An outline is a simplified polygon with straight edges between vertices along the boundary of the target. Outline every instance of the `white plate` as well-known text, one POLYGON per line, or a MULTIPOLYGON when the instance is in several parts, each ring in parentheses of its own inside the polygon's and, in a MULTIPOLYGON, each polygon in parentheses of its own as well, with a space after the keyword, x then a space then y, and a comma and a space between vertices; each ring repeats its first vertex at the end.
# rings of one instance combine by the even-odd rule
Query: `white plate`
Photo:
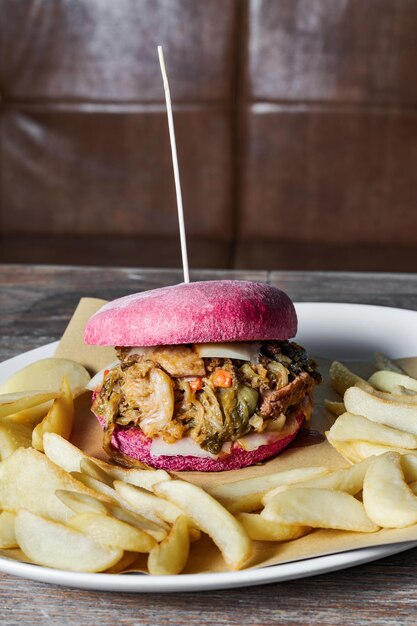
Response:
MULTIPOLYGON (((401 552, 416 546, 417 542, 408 542, 400 544, 387 545, 361 549, 264 568, 222 573, 171 576, 149 576, 138 574, 119 575, 74 573, 23 563, 0 557, 0 571, 10 574, 38 581, 86 589, 125 592, 160 592, 193 591, 241 587, 302 578, 329 572, 368 562, 401 552)), ((334 303, 300 303, 296 305, 300 331, 296 338, 312 354, 329 358, 348 359, 368 359, 377 349, 395 358, 417 355, 417 311, 365 305, 334 303)), ((55 342, 20 355, 0 364, 0 383, 13 372, 32 362, 54 355, 55 342)))

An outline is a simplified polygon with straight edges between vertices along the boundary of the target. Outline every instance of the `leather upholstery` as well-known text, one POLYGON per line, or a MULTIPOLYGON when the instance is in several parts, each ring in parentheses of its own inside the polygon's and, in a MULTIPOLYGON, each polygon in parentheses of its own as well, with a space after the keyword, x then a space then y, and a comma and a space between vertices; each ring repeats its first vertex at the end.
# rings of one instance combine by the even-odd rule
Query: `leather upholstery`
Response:
POLYGON ((0 7, 0 137, 1 157, 0 206, 1 261, 179 266, 180 260, 174 189, 164 96, 155 46, 163 44, 171 86, 191 263, 196 267, 217 267, 417 270, 417 128, 417 80, 417 3, 412 0, 141 0, 2 0, 0 7))

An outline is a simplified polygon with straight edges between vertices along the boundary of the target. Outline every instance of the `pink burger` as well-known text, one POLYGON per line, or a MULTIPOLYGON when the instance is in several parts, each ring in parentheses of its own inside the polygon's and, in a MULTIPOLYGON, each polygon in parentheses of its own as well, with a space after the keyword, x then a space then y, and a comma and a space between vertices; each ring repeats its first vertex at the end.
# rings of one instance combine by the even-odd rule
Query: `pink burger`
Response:
POLYGON ((140 462, 153 467, 169 470, 218 471, 236 469, 255 464, 275 456, 292 441, 304 422, 310 420, 314 385, 321 380, 316 364, 308 358, 304 349, 290 340, 297 332, 297 319, 292 300, 280 289, 262 283, 223 280, 187 283, 130 295, 106 304, 87 323, 84 338, 87 344, 116 346, 118 359, 96 375, 92 381, 93 399, 92 410, 104 428, 104 449, 118 461, 128 465, 140 462))

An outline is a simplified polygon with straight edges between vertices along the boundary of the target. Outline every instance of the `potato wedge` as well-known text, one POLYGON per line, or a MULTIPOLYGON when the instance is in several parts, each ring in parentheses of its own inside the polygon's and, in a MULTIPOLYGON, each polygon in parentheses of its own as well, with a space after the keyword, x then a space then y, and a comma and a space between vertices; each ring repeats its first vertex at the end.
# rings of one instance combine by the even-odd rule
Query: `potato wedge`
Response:
POLYGON ((43 446, 46 456, 55 464, 67 472, 80 471, 80 464, 82 459, 88 459, 88 456, 78 448, 56 433, 49 432, 45 432, 43 436, 43 446))
POLYGON ((174 523, 179 516, 183 514, 180 508, 168 500, 159 497, 139 487, 120 481, 114 481, 114 487, 122 499, 130 504, 136 511, 140 511, 145 515, 150 514, 159 517, 167 522, 174 523))
POLYGON ((224 506, 233 513, 240 512, 251 512, 261 508, 263 496, 273 488, 282 485, 288 485, 303 481, 309 478, 326 474, 329 470, 326 467, 302 467, 290 470, 260 476, 253 478, 240 480, 221 484, 210 490, 210 494, 221 501, 224 506))
POLYGON ((360 440, 348 441, 343 441, 333 440, 329 435, 328 431, 326 435, 329 442, 347 461, 354 464, 362 461, 372 456, 378 456, 390 451, 395 451, 401 454, 408 454, 412 451, 408 449, 374 443, 360 440))
POLYGON ((74 361, 67 359, 52 357, 37 361, 28 365, 10 376, 5 382, 0 385, 0 394, 20 392, 26 392, 38 389, 53 392, 58 391, 61 386, 63 377, 67 378, 74 397, 83 393, 90 379, 90 375, 83 366, 74 361))
POLYGON ((372 390, 372 386, 366 381, 349 370, 348 368, 338 361, 334 361, 331 365, 329 371, 330 378, 333 389, 342 396, 343 396, 347 389, 355 385, 361 386, 362 388, 372 390))
MULTIPOLYGON (((95 496, 95 492, 87 488, 49 460, 45 455, 31 448, 20 448, 0 463, 0 509, 16 512, 20 509, 26 509, 30 511, 57 521, 66 521, 72 514, 71 510, 56 496, 55 492, 60 489, 73 491, 95 496)), ((99 500, 106 501, 107 497, 98 495, 99 500)))
POLYGON ((389 357, 382 353, 376 351, 375 356, 375 366, 377 370, 383 370, 396 372, 401 374, 405 374, 405 371, 396 363, 389 358, 389 357))
POLYGON ((325 399, 324 403, 326 408, 332 415, 339 416, 346 412, 346 410, 345 406, 343 402, 334 401, 326 399, 325 399))
POLYGON ((27 511, 23 510, 16 515, 15 531, 18 544, 22 551, 34 562, 40 565, 65 570, 84 572, 98 572, 106 570, 122 558, 124 552, 120 549, 113 549, 104 547, 85 535, 66 526, 27 511))
POLYGON ((345 492, 351 495, 355 495, 361 491, 363 487, 363 483, 366 472, 371 462, 371 458, 362 461, 357 464, 347 468, 331 472, 331 473, 299 483, 293 485, 278 487, 266 494, 263 499, 263 504, 266 505, 276 494, 289 489, 308 488, 314 488, 331 489, 345 492))
POLYGON ((60 489, 56 491, 56 496, 72 511, 78 514, 90 514, 111 515, 117 519, 146 532, 158 541, 162 541, 166 536, 168 532, 168 526, 161 521, 157 524, 138 514, 108 502, 103 502, 95 497, 84 493, 77 493, 72 491, 60 489))
POLYGON ((2 461, 11 455, 16 450, 21 447, 25 447, 26 448, 31 446, 32 436, 32 432, 31 428, 23 424, 9 422, 6 418, 0 421, 0 461, 2 461))
POLYGON ((154 486, 154 490, 157 495, 168 499, 179 507, 195 526, 209 535, 220 550, 228 566, 233 569, 240 569, 248 560, 252 553, 252 544, 250 539, 240 523, 218 502, 214 498, 197 486, 180 480, 172 480, 158 483, 154 486))
POLYGON ((82 458, 80 462, 80 469, 82 474, 89 476, 99 481, 112 488, 114 481, 110 475, 91 458, 82 458))
POLYGON ((361 532, 375 532, 379 528, 368 516, 362 503, 349 494, 336 490, 313 488, 291 488, 277 495, 268 502, 261 514, 264 519, 281 523, 308 526, 315 528, 328 528, 361 532))
POLYGON ((374 459, 366 473, 363 490, 363 502, 368 515, 378 526, 389 528, 400 528, 417 523, 417 499, 405 481, 401 465, 400 454, 393 452, 389 452, 374 459))
POLYGON ((247 513, 239 513, 237 518, 243 526, 251 539, 261 541, 287 541, 299 538, 311 531, 311 527, 286 524, 280 523, 266 519, 259 514, 247 513))
POLYGON ((361 415, 356 415, 346 412, 337 419, 329 431, 332 440, 347 441, 358 439, 359 435, 361 440, 384 445, 413 449, 417 449, 417 435, 406 432, 372 421, 361 415))
POLYGON ((3 418, 44 403, 56 399, 60 394, 59 390, 55 392, 37 391, 18 392, 0 395, 0 418, 3 418))
POLYGON ((157 543, 155 539, 144 531, 139 529, 113 517, 95 513, 85 513, 76 515, 67 521, 68 526, 85 534, 101 545, 116 549, 120 549, 133 552, 148 553, 157 543))
POLYGON ((151 574, 156 575, 173 575, 181 573, 187 563, 190 543, 188 525, 187 519, 183 516, 179 516, 176 520, 169 534, 160 544, 155 546, 151 551, 148 558, 148 569, 151 574))
POLYGON ((109 514, 109 509, 104 502, 91 495, 64 489, 57 489, 55 495, 69 508, 76 513, 82 514, 86 513, 103 514, 109 514))
MULTIPOLYGON (((88 455, 72 444, 55 433, 45 433, 43 439, 44 450, 46 455, 56 464, 69 472, 81 470, 81 461, 89 459, 88 455)), ((163 480, 170 480, 170 475, 163 470, 154 470, 150 468, 143 469, 139 468, 133 468, 129 469, 113 465, 94 458, 90 459, 110 476, 112 480, 121 480, 142 487, 151 491, 154 484, 163 480)))
POLYGON ((413 391, 417 393, 417 379, 412 378, 402 373, 390 371, 376 371, 369 379, 369 383, 378 390, 390 393, 394 391, 396 387, 401 386, 413 391))
POLYGON ((33 428, 42 421, 42 420, 47 414, 51 406, 53 401, 50 401, 45 403, 38 405, 32 407, 7 416, 3 419, 13 423, 22 424, 33 428))
POLYGON ((362 415, 373 421, 407 432, 417 435, 417 405, 395 402, 376 397, 362 389, 352 387, 347 390, 344 396, 344 400, 347 411, 358 415, 362 415))
POLYGON ((48 432, 56 433, 65 439, 69 439, 73 427, 74 411, 74 404, 71 389, 68 380, 64 377, 61 387, 61 393, 60 397, 56 398, 51 407, 48 413, 41 423, 34 428, 32 435, 32 446, 43 453, 43 435, 48 432))
POLYGON ((18 546, 15 533, 15 515, 7 511, 2 511, 0 514, 0 549, 6 549, 17 548, 18 546))

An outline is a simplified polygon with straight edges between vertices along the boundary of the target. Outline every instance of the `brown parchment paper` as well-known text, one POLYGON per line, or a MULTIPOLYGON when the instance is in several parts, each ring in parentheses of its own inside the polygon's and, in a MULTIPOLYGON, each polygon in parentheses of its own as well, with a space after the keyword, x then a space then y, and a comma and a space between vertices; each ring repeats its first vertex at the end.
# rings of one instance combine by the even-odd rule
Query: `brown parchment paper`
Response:
MULTIPOLYGON (((324 379, 322 385, 315 390, 315 406, 310 430, 302 430, 288 449, 275 458, 265 463, 244 469, 218 473, 180 472, 178 476, 204 488, 223 483, 303 466, 325 466, 331 469, 338 469, 349 465, 325 439, 324 432, 329 429, 334 420, 324 407, 324 398, 338 399, 330 386, 328 375, 330 361, 314 355, 319 364, 324 379)), ((417 540, 417 525, 402 529, 382 530, 376 533, 359 533, 331 530, 317 530, 295 541, 278 543, 270 542, 254 542, 254 555, 247 567, 259 567, 289 562, 366 547, 417 540)), ((83 343, 83 332, 87 320, 105 302, 97 299, 82 298, 57 348, 56 356, 72 359, 82 364, 93 374, 115 359, 115 349, 107 347, 88 346, 83 343)), ((107 459, 102 447, 102 433, 97 421, 89 410, 91 398, 89 393, 77 398, 76 419, 71 441, 88 454, 101 459, 107 459)), ((226 567, 220 553, 208 537, 203 536, 201 540, 192 544, 189 562, 184 573, 215 572, 225 571, 226 567)), ((351 370, 366 378, 374 371, 371 363, 349 363, 351 370)), ((417 358, 400 359, 401 366, 412 376, 417 377, 417 358)), ((144 572, 144 561, 131 569, 144 572)))

